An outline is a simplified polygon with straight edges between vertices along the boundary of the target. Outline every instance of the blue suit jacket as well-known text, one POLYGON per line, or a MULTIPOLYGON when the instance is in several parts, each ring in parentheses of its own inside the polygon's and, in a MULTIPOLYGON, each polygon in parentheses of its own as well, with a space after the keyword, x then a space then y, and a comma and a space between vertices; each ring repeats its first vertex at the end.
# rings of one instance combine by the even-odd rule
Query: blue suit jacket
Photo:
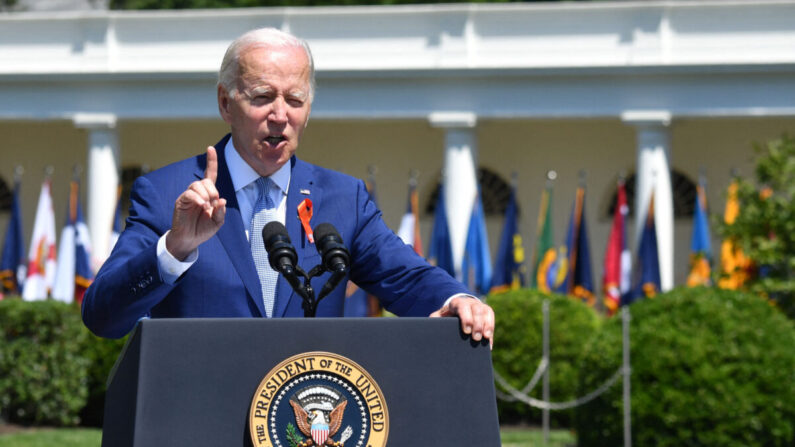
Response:
MULTIPOLYGON (((137 179, 132 189, 130 214, 124 231, 84 297, 82 311, 84 323, 96 335, 115 338, 125 336, 141 317, 265 317, 260 285, 224 155, 228 134, 216 146, 219 157, 219 170, 216 186, 221 196, 228 200, 225 222, 216 234, 200 246, 198 260, 172 285, 164 283, 160 277, 156 254, 156 242, 170 228, 175 200, 193 181, 203 178, 206 164, 206 154, 169 165, 137 179)), ((361 180, 304 162, 292 157, 292 171, 286 206, 286 228, 297 251, 300 265, 307 272, 322 261, 314 245, 309 243, 297 215, 297 206, 306 197, 313 202, 312 228, 327 221, 336 227, 351 254, 350 279, 379 298, 386 309, 400 316, 426 316, 441 306, 447 298, 457 293, 469 293, 466 288, 442 270, 429 265, 387 227, 361 180)), ((302 298, 294 292, 284 278, 279 277, 273 317, 303 317, 302 298)), ((344 316, 344 282, 320 302, 317 311, 318 318, 344 316)), ((328 278, 328 273, 312 280, 315 291, 319 291, 328 278)))

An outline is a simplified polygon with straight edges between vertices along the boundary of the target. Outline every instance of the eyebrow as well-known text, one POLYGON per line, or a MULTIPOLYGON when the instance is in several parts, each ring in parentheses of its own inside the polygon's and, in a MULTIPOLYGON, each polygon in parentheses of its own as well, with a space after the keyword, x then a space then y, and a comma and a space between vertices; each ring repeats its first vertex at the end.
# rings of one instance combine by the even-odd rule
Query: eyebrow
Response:
MULTIPOLYGON (((248 97, 251 98, 260 94, 266 94, 271 93, 275 90, 269 86, 259 86, 246 90, 245 92, 248 97)), ((291 96, 300 99, 306 99, 308 96, 308 92, 303 89, 295 89, 297 90, 288 91, 286 96, 291 96)))

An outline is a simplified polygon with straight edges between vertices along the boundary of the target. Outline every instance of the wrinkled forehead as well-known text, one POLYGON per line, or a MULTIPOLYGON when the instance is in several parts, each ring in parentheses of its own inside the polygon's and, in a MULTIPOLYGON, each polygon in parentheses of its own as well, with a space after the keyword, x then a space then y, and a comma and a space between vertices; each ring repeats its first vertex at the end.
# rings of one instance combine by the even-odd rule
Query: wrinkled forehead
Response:
POLYGON ((303 48, 289 45, 275 45, 252 44, 241 50, 238 68, 238 77, 241 82, 248 85, 266 82, 290 83, 292 88, 308 89, 310 85, 310 68, 308 58, 303 48))

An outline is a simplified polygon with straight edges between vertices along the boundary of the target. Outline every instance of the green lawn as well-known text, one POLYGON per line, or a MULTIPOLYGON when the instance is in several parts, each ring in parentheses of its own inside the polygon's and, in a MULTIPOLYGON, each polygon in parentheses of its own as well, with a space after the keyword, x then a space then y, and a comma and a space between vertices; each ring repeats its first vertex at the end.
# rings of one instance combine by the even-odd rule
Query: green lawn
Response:
MULTIPOLYGON (((510 427, 501 427, 501 438, 503 447, 539 447, 544 446, 543 441, 543 433, 540 428, 510 427)), ((551 430, 549 438, 549 442, 546 447, 572 447, 576 445, 576 437, 572 432, 564 430, 551 430)))
MULTIPOLYGON (((0 447, 99 447, 101 443, 101 431, 97 429, 31 429, 13 433, 0 435, 0 447)), ((501 432, 501 437, 504 447, 527 447, 542 446, 543 436, 541 429, 517 428, 503 428, 501 432)), ((550 433, 550 442, 547 447, 567 447, 574 446, 576 441, 574 435, 567 431, 556 430, 550 433)))
POLYGON ((101 430, 97 429, 70 428, 68 429, 32 429, 4 435, 0 435, 0 447, 51 447, 55 446, 62 447, 99 447, 101 444, 101 430))

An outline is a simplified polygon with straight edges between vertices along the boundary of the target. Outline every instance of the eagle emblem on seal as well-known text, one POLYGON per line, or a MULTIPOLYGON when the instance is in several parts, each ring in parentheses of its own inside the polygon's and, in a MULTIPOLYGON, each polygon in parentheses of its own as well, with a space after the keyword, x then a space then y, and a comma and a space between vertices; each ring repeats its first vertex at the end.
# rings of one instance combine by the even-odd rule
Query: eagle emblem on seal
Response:
POLYGON ((342 425, 344 412, 348 401, 332 388, 325 386, 312 386, 300 390, 290 398, 289 402, 293 410, 297 427, 306 439, 299 440, 294 432, 287 435, 297 447, 326 446, 341 447, 352 434, 352 427, 347 427, 343 432, 339 441, 334 441, 333 437, 337 435, 342 425))

